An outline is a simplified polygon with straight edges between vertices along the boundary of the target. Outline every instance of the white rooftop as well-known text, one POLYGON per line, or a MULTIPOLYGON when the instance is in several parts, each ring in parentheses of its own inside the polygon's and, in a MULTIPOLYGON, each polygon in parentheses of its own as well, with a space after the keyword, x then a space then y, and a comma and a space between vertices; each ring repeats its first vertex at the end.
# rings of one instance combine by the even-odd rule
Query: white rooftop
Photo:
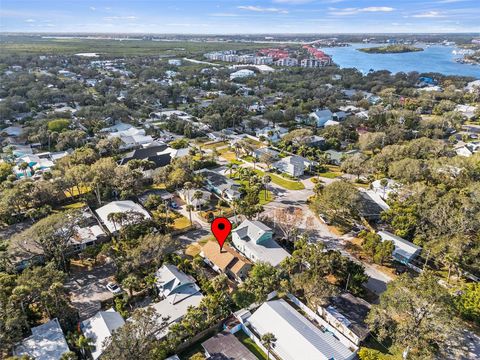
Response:
POLYGON ((142 207, 138 204, 130 200, 125 200, 123 201, 114 201, 96 210, 97 214, 108 229, 112 233, 116 232, 122 228, 122 224, 115 224, 108 220, 108 215, 112 213, 122 213, 137 212, 144 215, 145 220, 151 218, 148 212, 142 207))
POLYGON ((291 255, 274 240, 270 237, 262 238, 267 232, 272 232, 272 230, 261 222, 257 221, 244 220, 237 228, 232 230, 233 242, 234 244, 246 257, 255 262, 261 261, 269 263, 273 266, 279 265, 281 261, 290 256, 291 255))
POLYGON ((258 308, 248 320, 252 328, 261 336, 266 333, 273 333, 277 340, 273 351, 280 356, 282 360, 305 360, 309 359, 328 360, 334 359, 336 360, 351 359, 355 355, 353 351, 348 348, 344 345, 329 332, 324 332, 318 328, 296 310, 284 300, 276 300, 266 302, 258 308))
POLYGON ((169 264, 167 264, 158 269, 155 275, 156 279, 156 284, 160 291, 162 296, 168 297, 171 303, 175 303, 180 301, 184 298, 199 290, 195 283, 195 280, 181 271, 176 266, 169 264))
POLYGON ((237 233, 239 237, 243 239, 248 236, 249 239, 255 242, 267 232, 272 232, 272 229, 267 226, 259 221, 245 220, 236 228, 232 232, 237 233))
MULTIPOLYGON (((203 298, 202 292, 197 292, 191 295, 179 302, 175 303, 171 303, 169 297, 159 302, 153 304, 152 306, 161 318, 169 317, 167 321, 169 325, 180 320, 184 316, 185 316, 189 307, 197 307, 200 303, 203 298)), ((157 337, 160 338, 164 336, 168 332, 168 328, 162 331, 157 337)))
POLYGON ((395 246, 395 250, 393 252, 393 256, 398 255, 409 260, 418 254, 422 248, 406 240, 387 231, 379 231, 378 233, 381 237, 383 241, 385 240, 389 240, 393 241, 395 246))
POLYGON ((14 355, 20 356, 27 355, 37 360, 56 360, 61 358, 62 354, 70 351, 59 323, 56 318, 46 323, 31 329, 32 335, 24 339, 14 350, 14 355))
POLYGON ((125 322, 121 315, 112 308, 106 311, 100 311, 94 316, 82 322, 81 328, 85 336, 92 339, 95 348, 92 352, 92 356, 94 360, 98 359, 102 353, 104 349, 103 345, 105 340, 109 338, 115 330, 124 325, 125 322))

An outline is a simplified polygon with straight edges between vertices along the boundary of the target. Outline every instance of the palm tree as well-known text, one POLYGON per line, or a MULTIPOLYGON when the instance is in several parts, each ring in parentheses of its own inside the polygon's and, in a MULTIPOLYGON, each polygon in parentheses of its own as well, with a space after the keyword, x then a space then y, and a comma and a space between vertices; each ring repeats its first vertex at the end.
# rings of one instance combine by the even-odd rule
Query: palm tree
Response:
MULTIPOLYGON (((203 199, 203 192, 199 190, 196 190, 193 195, 193 200, 199 200, 203 199)), ((198 201, 199 206, 200 210, 202 205, 201 201, 198 201)))
POLYGON ((382 186, 383 190, 383 196, 385 199, 386 189, 388 185, 388 179, 384 178, 380 180, 380 185, 382 186))
POLYGON ((232 178, 232 175, 233 171, 237 166, 236 164, 232 163, 228 163, 226 166, 226 167, 229 171, 230 178, 232 178))
POLYGON ((233 199, 230 205, 233 211, 234 215, 235 223, 238 223, 237 214, 238 209, 240 205, 240 200, 238 199, 233 199))
POLYGON ((257 168, 256 167, 256 164, 258 160, 257 159, 256 155, 254 154, 252 155, 253 169, 257 168))
POLYGON ((194 210, 194 206, 190 204, 189 203, 186 207, 186 209, 189 213, 190 225, 191 226, 193 225, 192 218, 192 211, 194 210))
POLYGON ((238 142, 236 142, 233 146, 233 147, 235 154, 236 160, 238 160, 240 151, 241 149, 242 148, 240 143, 238 142))
POLYGON ((268 193, 267 187, 268 183, 272 182, 271 181, 271 176, 267 175, 264 175, 262 179, 262 181, 265 187, 265 200, 267 200, 267 191, 268 193))
POLYGON ((193 187, 193 186, 192 182, 185 182, 184 185, 184 190, 186 190, 186 194, 187 198, 186 197, 187 204, 191 204, 190 191, 193 187))
POLYGON ((138 278, 134 275, 128 275, 122 282, 122 286, 126 288, 128 290, 129 296, 130 297, 132 297, 133 293, 134 290, 138 288, 139 284, 140 283, 138 278))
POLYGON ((261 342, 267 349, 267 359, 269 360, 270 358, 270 352, 273 347, 274 349, 277 340, 273 333, 265 333, 261 338, 261 342))
MULTIPOLYGON (((71 347, 79 351, 82 359, 89 359, 88 353, 95 350, 94 340, 83 335, 83 334, 79 335, 74 332, 72 332, 67 335, 67 340, 71 347)), ((78 357, 74 357, 75 359, 78 357)))
POLYGON ((27 170, 29 167, 28 163, 27 162, 23 162, 18 165, 18 168, 23 171, 24 177, 25 179, 27 176, 27 170))
POLYGON ((245 168, 243 175, 243 180, 247 180, 249 186, 251 185, 252 181, 256 175, 256 172, 253 170, 249 168, 245 168))

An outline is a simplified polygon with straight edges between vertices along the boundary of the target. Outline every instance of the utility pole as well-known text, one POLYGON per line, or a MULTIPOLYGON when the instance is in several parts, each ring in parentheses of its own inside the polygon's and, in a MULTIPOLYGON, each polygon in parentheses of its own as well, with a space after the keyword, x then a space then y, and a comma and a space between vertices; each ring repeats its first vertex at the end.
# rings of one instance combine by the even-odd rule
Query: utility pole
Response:
POLYGON ((345 288, 345 291, 347 291, 349 283, 350 277, 350 273, 348 273, 347 280, 345 288))

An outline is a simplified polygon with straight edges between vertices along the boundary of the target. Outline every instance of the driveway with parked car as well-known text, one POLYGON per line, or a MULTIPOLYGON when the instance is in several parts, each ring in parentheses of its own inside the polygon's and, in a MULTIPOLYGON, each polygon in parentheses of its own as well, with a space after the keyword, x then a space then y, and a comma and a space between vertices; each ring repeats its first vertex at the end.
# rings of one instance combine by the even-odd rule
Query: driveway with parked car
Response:
POLYGON ((102 265, 94 266, 90 271, 89 269, 72 266, 72 270, 66 286, 70 292, 72 304, 77 309, 82 320, 94 315, 101 307, 102 302, 113 299, 114 293, 107 288, 108 283, 113 282, 115 271, 113 263, 107 263, 102 265))

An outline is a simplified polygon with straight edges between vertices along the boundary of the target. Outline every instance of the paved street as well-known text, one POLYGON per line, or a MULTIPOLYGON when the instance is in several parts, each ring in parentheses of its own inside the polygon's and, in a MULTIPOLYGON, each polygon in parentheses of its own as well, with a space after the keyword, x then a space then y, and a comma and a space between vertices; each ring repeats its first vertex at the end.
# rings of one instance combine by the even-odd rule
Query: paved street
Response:
MULTIPOLYGON (((306 189, 302 190, 289 190, 281 188, 274 184, 269 184, 269 188, 275 195, 275 200, 264 206, 266 211, 262 214, 268 216, 275 209, 285 207, 293 206, 301 208, 304 214, 304 222, 300 224, 298 228, 309 231, 311 239, 321 241, 330 249, 338 250, 344 255, 359 263, 360 261, 354 258, 345 249, 345 245, 351 237, 347 235, 340 236, 333 233, 309 208, 306 202, 307 198, 313 195, 313 184, 308 179, 303 181, 306 189)), ((365 267, 365 271, 370 278, 366 285, 367 288, 378 295, 386 290, 386 284, 392 280, 390 277, 367 263, 361 262, 365 267)), ((331 179, 326 179, 332 181, 336 181, 331 179)))

